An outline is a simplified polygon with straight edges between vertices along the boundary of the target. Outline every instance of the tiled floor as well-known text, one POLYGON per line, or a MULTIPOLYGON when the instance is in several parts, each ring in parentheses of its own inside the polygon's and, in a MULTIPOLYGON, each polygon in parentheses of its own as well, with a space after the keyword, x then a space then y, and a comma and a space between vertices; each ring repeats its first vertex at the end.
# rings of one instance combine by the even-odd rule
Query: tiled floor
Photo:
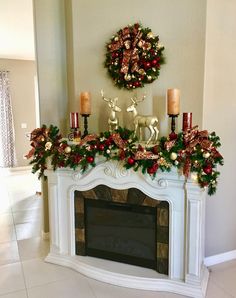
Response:
MULTIPOLYGON (((44 262, 43 260, 47 253, 49 245, 47 241, 41 239, 40 234, 41 229, 42 203, 41 197, 35 194, 39 189, 39 183, 34 175, 25 173, 6 177, 0 177, 0 298, 72 298, 76 297, 81 298, 161 298, 181 298, 182 296, 169 293, 144 291, 136 290, 113 286, 90 279, 69 269, 44 262)), ((236 260, 212 267, 207 292, 207 298, 223 298, 236 297, 236 260)))

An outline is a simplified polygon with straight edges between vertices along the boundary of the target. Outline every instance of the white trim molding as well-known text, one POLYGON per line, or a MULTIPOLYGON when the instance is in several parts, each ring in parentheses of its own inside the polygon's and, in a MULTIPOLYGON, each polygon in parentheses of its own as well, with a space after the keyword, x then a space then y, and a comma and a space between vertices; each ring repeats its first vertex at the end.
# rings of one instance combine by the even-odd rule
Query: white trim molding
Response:
POLYGON ((236 250, 232 250, 227 252, 215 255, 208 257, 205 258, 204 261, 205 266, 211 266, 225 262, 230 261, 236 259, 236 250))

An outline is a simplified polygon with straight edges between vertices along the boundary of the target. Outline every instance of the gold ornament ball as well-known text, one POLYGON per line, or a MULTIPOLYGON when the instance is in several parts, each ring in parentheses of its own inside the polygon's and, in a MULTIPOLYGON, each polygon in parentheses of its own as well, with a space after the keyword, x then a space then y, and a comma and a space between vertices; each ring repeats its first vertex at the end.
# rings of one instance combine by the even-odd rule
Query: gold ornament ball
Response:
POLYGON ((204 154, 203 152, 203 157, 206 159, 210 157, 210 153, 209 152, 205 152, 204 154))
POLYGON ((177 153, 173 152, 172 152, 170 156, 170 159, 173 160, 173 161, 177 159, 177 153))
POLYGON ((71 152, 71 148, 72 147, 68 146, 64 149, 65 153, 67 153, 67 154, 71 152))
POLYGON ((127 74, 124 76, 124 78, 126 81, 130 81, 131 79, 131 75, 127 74))
POLYGON ((152 39, 154 38, 154 36, 152 32, 150 32, 147 34, 147 38, 152 39))

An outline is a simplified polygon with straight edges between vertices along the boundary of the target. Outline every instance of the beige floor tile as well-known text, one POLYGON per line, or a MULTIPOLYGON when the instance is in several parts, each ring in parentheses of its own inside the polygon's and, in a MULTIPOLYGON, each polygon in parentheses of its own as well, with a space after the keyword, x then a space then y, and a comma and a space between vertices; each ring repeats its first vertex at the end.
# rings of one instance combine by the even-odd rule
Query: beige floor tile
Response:
POLYGON ((177 294, 165 292, 164 294, 163 292, 163 298, 189 298, 186 296, 177 294))
POLYGON ((13 216, 14 224, 18 224, 31 222, 36 221, 42 221, 42 209, 40 208, 36 208, 38 209, 29 209, 21 211, 13 212, 13 216))
POLYGON ((24 290, 20 290, 22 291, 18 291, 4 295, 0 296, 2 298, 28 298, 27 295, 26 291, 24 290))
POLYGON ((18 240, 27 239, 40 236, 41 234, 42 226, 42 222, 40 221, 35 221, 37 222, 32 222, 20 224, 15 225, 16 233, 16 239, 18 240))
POLYGON ((28 289, 28 292, 29 298, 84 298, 97 298, 97 296, 95 296, 93 292, 90 288, 86 280, 82 277, 78 278, 73 278, 61 281, 59 281, 47 284, 43 286, 31 288, 32 289, 28 289))
POLYGON ((49 240, 44 240, 40 238, 42 237, 35 237, 29 239, 19 240, 17 241, 18 245, 19 253, 21 261, 28 260, 36 258, 41 258, 46 257, 49 251, 49 240))
MULTIPOLYGON (((89 282, 90 286, 97 298, 118 298, 122 297, 133 298, 165 298, 167 293, 154 291, 150 291, 138 290, 122 287, 116 286, 101 282, 91 279, 89 279, 89 282)), ((185 296, 183 296, 173 296, 173 298, 181 298, 185 296)))
POLYGON ((1 295, 26 289, 25 288, 25 287, 23 275, 20 263, 13 263, 15 264, 11 264, 0 266, 0 295, 1 295))
POLYGON ((218 286, 218 284, 217 284, 213 281, 211 277, 210 276, 207 289, 206 298, 233 298, 233 296, 228 293, 223 289, 218 286))
POLYGON ((6 213, 1 213, 0 216, 0 225, 1 229, 4 227, 11 225, 13 225, 13 220, 12 213, 10 212, 6 213))
POLYGON ((33 209, 41 209, 42 207, 42 201, 41 196, 29 194, 24 194, 20 193, 17 195, 18 196, 14 195, 14 199, 12 201, 12 205, 11 207, 13 212, 24 211, 24 210, 33 209), (16 196, 16 199, 15 197, 16 196))
POLYGON ((1 227, 0 228, 0 243, 8 242, 16 240, 16 236, 15 229, 14 225, 9 225, 11 226, 1 227))
POLYGON ((19 256, 17 243, 16 241, 12 241, 10 242, 0 243, 0 265, 3 265, 11 263, 19 262, 19 256))
POLYGON ((0 214, 8 212, 11 212, 10 203, 10 202, 7 190, 5 189, 0 185, 0 214))
POLYGON ((236 268, 236 259, 233 260, 225 262, 209 267, 210 272, 214 272, 216 271, 218 272, 230 269, 231 268, 236 268))
POLYGON ((29 288, 46 284, 52 282, 72 278, 77 275, 79 274, 74 271, 75 270, 70 269, 60 266, 44 262, 43 260, 39 259, 32 259, 34 260, 30 260, 22 262, 25 279, 27 287, 28 288, 29 288))
POLYGON ((232 266, 231 268, 231 263, 229 269, 224 269, 218 270, 214 269, 211 273, 211 280, 218 286, 230 295, 232 295, 232 297, 236 297, 236 266, 232 266))

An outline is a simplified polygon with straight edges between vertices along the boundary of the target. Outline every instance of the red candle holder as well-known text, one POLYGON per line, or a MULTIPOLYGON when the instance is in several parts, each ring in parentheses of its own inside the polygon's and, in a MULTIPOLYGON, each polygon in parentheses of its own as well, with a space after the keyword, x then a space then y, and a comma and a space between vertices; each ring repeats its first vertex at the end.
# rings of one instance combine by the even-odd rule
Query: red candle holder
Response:
POLYGON ((187 131, 187 130, 192 128, 192 113, 190 112, 187 112, 183 113, 183 120, 182 129, 183 131, 187 131))

